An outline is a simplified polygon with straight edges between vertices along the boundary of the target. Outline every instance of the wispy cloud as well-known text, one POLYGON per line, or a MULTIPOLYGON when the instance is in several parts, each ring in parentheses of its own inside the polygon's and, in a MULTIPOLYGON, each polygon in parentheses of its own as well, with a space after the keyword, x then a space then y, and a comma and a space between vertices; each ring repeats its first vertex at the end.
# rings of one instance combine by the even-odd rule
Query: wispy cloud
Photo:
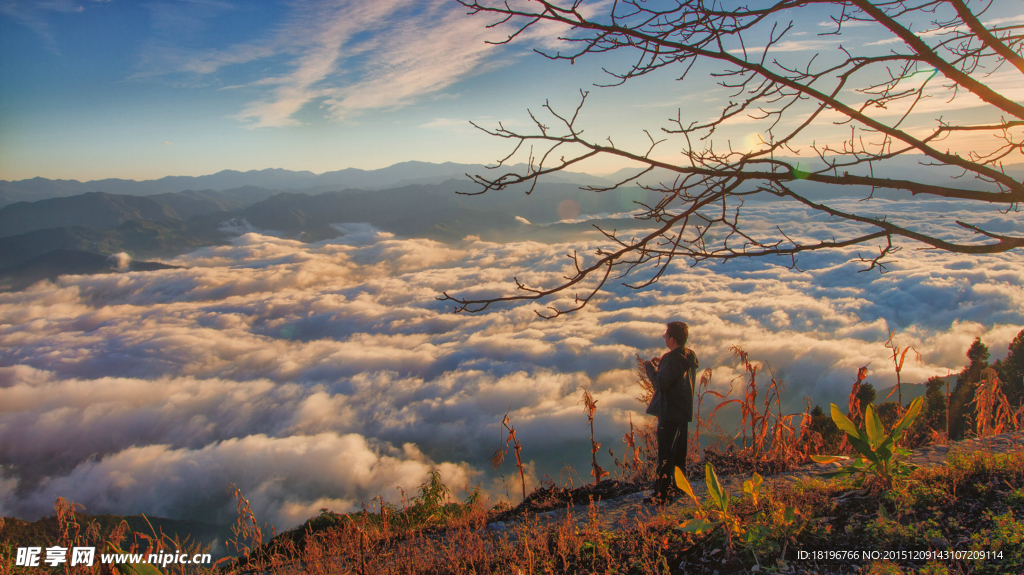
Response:
MULTIPOLYGON (((772 45, 770 49, 773 52, 790 52, 813 51, 821 50, 829 47, 836 46, 840 44, 839 40, 823 39, 815 39, 811 40, 803 40, 783 41, 772 45)), ((765 51, 766 46, 752 46, 754 47, 739 48, 728 50, 730 54, 738 54, 759 55, 765 51)))
POLYGON ((6 1, 0 4, 0 15, 11 18, 28 27, 39 35, 47 49, 55 54, 60 54, 56 38, 53 32, 50 22, 51 15, 55 13, 75 13, 84 12, 85 8, 80 2, 73 0, 47 0, 35 2, 22 2, 6 1))
MULTIPOLYGON (((875 23, 871 21, 849 20, 842 23, 842 28, 858 27, 862 27, 875 25, 875 23)), ((818 22, 818 26, 823 27, 834 28, 837 26, 837 22, 833 20, 818 22)))
POLYGON ((989 26, 1000 26, 1006 24, 1017 24, 1024 23, 1024 14, 1017 14, 1019 15, 996 18, 984 21, 984 25, 989 26))
MULTIPOLYGON (((251 127, 279 127, 301 125, 301 111, 311 111, 340 121, 371 110, 404 107, 424 97, 434 97, 454 83, 508 63, 509 50, 487 44, 487 40, 503 40, 506 28, 487 29, 485 17, 469 18, 463 9, 446 0, 336 0, 332 2, 299 1, 291 5, 288 17, 269 37, 202 52, 187 50, 170 41, 149 52, 141 76, 177 72, 213 75, 232 66, 263 61, 277 71, 235 86, 254 90, 259 94, 234 116, 251 127)), ((515 41, 551 45, 562 27, 538 24, 515 41)), ((180 22, 186 16, 173 16, 180 22)))
MULTIPOLYGON (((925 30, 920 32, 915 32, 915 35, 921 38, 933 38, 950 36, 954 34, 972 34, 966 26, 957 26, 953 27, 945 27, 925 30)), ((983 25, 987 27, 992 27, 1001 26, 1005 24, 1019 24, 1024 22, 1024 15, 1012 16, 997 18, 984 21, 983 25)), ((886 45, 900 43, 904 42, 900 38, 894 37, 876 41, 865 43, 866 46, 886 45)))

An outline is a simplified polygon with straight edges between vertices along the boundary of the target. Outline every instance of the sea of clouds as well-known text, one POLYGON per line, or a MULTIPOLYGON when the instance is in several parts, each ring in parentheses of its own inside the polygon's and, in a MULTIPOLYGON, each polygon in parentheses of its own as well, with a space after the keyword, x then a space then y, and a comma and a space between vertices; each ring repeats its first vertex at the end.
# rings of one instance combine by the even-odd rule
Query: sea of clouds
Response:
MULTIPOLYGON (((501 443, 500 421, 508 410, 534 481, 589 458, 589 438, 580 398, 583 385, 599 400, 595 426, 599 441, 617 451, 630 422, 644 422, 633 371, 636 353, 646 358, 662 352, 663 323, 678 318, 691 324, 690 346, 714 372, 713 387, 725 393, 741 371, 729 347, 739 345, 786 381, 785 408, 798 413, 807 394, 818 404, 844 400, 859 366, 869 365, 869 380, 879 389, 896 383, 885 341, 893 329, 901 346, 913 345, 921 354, 920 362, 908 355, 902 381, 917 382, 963 368, 966 348, 979 335, 998 359, 1024 324, 1024 253, 976 256, 904 249, 881 275, 854 261, 859 249, 807 254, 797 261, 760 259, 688 267, 682 262, 652 287, 638 292, 615 283, 581 312, 546 321, 534 313, 551 302, 496 306, 481 314, 452 314, 451 304, 435 300, 442 291, 468 296, 509 292, 513 275, 534 286, 555 280, 567 271, 565 253, 599 242, 595 235, 558 244, 525 241, 494 244, 472 237, 454 244, 396 237, 366 225, 346 224, 337 240, 308 244, 253 232, 240 235, 229 245, 201 249, 170 261, 182 269, 64 277, 21 292, 0 294, 0 514, 32 519, 48 514, 57 495, 84 504, 87 511, 223 521, 235 516, 229 484, 238 485, 258 516, 281 529, 297 525, 324 507, 343 513, 379 495, 394 502, 423 482, 431 468, 459 495, 479 484, 495 497, 505 494, 486 460, 501 443)), ((928 225, 945 225, 951 237, 971 238, 952 221, 959 216, 997 231, 1020 231, 1018 214, 978 213, 938 200, 909 205, 878 203, 882 210, 928 225)), ((843 232, 837 223, 790 208, 765 205, 754 212, 753 229, 768 233, 781 218, 790 233, 819 238, 843 232)))

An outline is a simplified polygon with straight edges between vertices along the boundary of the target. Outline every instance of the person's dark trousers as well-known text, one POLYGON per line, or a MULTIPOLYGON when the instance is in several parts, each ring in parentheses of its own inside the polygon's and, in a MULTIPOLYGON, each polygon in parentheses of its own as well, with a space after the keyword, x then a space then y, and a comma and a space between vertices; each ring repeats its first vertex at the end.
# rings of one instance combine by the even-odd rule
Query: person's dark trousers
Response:
POLYGON ((674 471, 677 466, 684 470, 687 453, 688 441, 688 421, 663 421, 659 419, 657 431, 658 457, 659 462, 658 471, 658 477, 655 482, 654 496, 666 500, 674 483, 674 471))

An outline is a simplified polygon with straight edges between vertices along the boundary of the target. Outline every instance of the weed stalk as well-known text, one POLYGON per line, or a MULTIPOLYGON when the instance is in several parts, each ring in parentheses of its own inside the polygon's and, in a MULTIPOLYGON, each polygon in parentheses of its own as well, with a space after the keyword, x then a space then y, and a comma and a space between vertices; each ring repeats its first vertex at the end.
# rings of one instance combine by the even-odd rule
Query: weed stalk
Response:
POLYGON ((594 478, 594 484, 596 485, 605 477, 609 475, 598 463, 596 457, 601 445, 595 438, 594 431, 594 416, 597 406, 597 402, 586 388, 581 385, 583 392, 583 396, 579 403, 584 403, 584 411, 588 418, 588 423, 590 431, 592 448, 592 469, 591 474, 594 478))

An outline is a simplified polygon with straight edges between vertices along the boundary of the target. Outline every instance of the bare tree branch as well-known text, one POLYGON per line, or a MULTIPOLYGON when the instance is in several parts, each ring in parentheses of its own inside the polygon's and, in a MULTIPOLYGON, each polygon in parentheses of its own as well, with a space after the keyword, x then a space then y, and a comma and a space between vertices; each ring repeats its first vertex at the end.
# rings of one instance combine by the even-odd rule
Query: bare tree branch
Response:
POLYGON ((473 14, 496 14, 498 26, 515 26, 506 43, 519 39, 524 31, 542 22, 563 24, 565 51, 539 52, 548 59, 569 61, 619 51, 635 55, 625 70, 606 70, 614 85, 671 68, 677 80, 690 77, 699 61, 716 63, 711 79, 729 94, 714 118, 686 120, 681 109, 657 139, 646 129, 646 148, 632 150, 586 136, 579 121, 588 93, 568 115, 544 103, 541 116, 529 112, 534 131, 480 128, 488 134, 514 142, 513 152, 498 162, 496 175, 469 175, 484 194, 526 184, 531 192, 542 177, 597 157, 616 157, 642 168, 613 185, 586 187, 596 193, 635 184, 658 196, 657 202, 641 203, 634 217, 652 225, 638 237, 623 238, 617 231, 598 228, 609 245, 595 250, 593 260, 572 252, 573 272, 554 285, 532 288, 516 280, 517 292, 503 297, 475 299, 444 293, 440 299, 455 302, 457 311, 482 311, 497 302, 546 299, 571 289, 572 304, 540 314, 546 318, 581 309, 613 279, 639 290, 661 279, 678 257, 694 265, 702 261, 788 255, 795 269, 797 253, 874 244, 877 255, 859 257, 871 269, 885 270, 885 262, 906 243, 963 254, 992 254, 1024 247, 1024 236, 987 230, 981 223, 956 222, 975 237, 968 242, 924 221, 906 222, 810 195, 808 185, 855 191, 869 201, 883 190, 890 197, 930 197, 972 203, 1006 213, 1017 213, 1024 198, 1024 184, 1003 166, 1024 161, 1024 105, 1000 90, 1013 83, 985 83, 997 71, 1024 85, 1023 27, 986 24, 982 17, 992 4, 975 0, 778 0, 746 7, 736 2, 617 0, 600 15, 578 0, 562 6, 547 0, 515 3, 459 0, 473 14), (822 9, 832 9, 832 29, 818 36, 841 39, 847 27, 870 22, 889 35, 877 48, 862 47, 796 58, 784 48, 805 11, 819 21, 822 9), (775 225, 774 236, 752 232, 750 197, 785 202, 844 224, 842 237, 810 238, 775 225), (950 103, 968 97, 978 122, 934 118, 922 126, 922 105, 940 98, 950 103), (757 122, 762 143, 740 150, 715 138, 735 119, 757 122), (654 152, 672 137, 681 141, 681 157, 671 160, 654 152), (914 153, 921 173, 893 172, 894 161, 914 153), (825 124, 849 130, 848 135, 819 142, 813 136, 825 124), (502 170, 508 161, 523 152, 530 152, 525 171, 502 170), (966 136, 987 144, 956 151, 949 148, 966 136), (642 184, 655 173, 665 177, 659 185, 642 184))

